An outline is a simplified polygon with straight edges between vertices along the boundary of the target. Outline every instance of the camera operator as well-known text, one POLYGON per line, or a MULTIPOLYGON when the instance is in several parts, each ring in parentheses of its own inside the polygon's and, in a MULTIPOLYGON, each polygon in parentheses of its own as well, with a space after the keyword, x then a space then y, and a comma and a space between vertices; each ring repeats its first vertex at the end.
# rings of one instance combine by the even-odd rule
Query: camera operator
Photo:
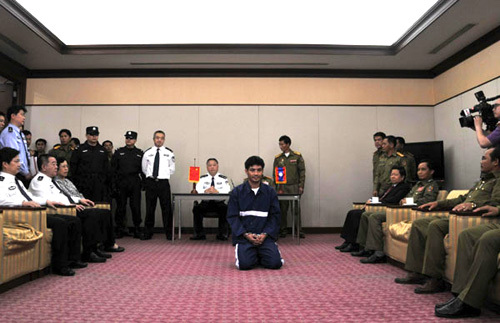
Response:
MULTIPOLYGON (((500 145, 500 126, 498 123, 496 128, 490 133, 484 130, 483 130, 482 126, 483 120, 481 116, 474 116, 474 122, 477 140, 481 148, 488 148, 494 146, 500 145)), ((492 111, 496 119, 500 119, 500 99, 494 103, 492 111)))

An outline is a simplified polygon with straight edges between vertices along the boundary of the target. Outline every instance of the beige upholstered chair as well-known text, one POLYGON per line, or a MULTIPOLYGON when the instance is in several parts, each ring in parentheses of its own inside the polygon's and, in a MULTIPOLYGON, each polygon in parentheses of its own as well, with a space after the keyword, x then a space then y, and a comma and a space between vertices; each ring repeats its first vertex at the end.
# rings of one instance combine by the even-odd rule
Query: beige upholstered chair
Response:
POLYGON ((12 208, 2 207, 0 217, 0 232, 2 233, 0 249, 0 284, 5 283, 11 280, 41 269, 41 254, 44 241, 44 233, 46 230, 46 208, 26 208, 20 207, 12 208))

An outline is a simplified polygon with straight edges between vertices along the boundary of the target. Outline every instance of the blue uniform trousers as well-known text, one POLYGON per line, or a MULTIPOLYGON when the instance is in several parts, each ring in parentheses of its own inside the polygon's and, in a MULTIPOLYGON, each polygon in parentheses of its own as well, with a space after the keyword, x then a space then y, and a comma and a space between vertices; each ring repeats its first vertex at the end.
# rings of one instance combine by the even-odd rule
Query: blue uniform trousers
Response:
POLYGON ((262 244, 263 245, 256 246, 248 241, 237 243, 235 248, 236 266, 241 270, 245 270, 250 269, 259 264, 266 268, 273 269, 279 269, 283 265, 284 261, 281 257, 277 244, 271 238, 266 238, 262 244))

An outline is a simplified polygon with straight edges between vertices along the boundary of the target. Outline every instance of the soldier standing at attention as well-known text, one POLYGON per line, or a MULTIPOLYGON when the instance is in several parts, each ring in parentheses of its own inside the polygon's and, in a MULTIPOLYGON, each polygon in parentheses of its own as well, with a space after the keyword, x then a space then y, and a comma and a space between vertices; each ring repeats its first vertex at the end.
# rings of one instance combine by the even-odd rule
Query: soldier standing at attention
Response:
POLYGON ((405 139, 402 137, 396 137, 396 150, 398 154, 402 159, 402 165, 405 169, 407 174, 406 181, 413 184, 416 180, 415 176, 417 171, 416 162, 414 156, 411 152, 404 150, 405 144, 405 139))
POLYGON ((392 185, 390 180, 390 176, 392 167, 397 166, 402 166, 401 157, 397 153, 395 148, 396 144, 396 138, 392 134, 383 139, 382 144, 382 149, 384 153, 380 158, 378 162, 373 188, 373 196, 382 196, 387 189, 392 185))
POLYGON ((59 132, 60 144, 58 144, 54 145, 52 149, 48 152, 49 155, 57 158, 60 157, 66 158, 64 159, 69 162, 71 161, 71 156, 74 149, 74 148, 71 147, 70 142, 72 135, 71 131, 67 129, 61 129, 59 132))
POLYGON ((173 239, 172 232, 172 213, 171 194, 169 181, 170 177, 175 171, 175 157, 173 151, 169 148, 163 146, 165 139, 165 132, 158 130, 153 134, 154 146, 145 151, 142 160, 142 171, 146 177, 145 183, 146 199, 146 207, 145 230, 140 240, 148 240, 152 238, 155 221, 155 213, 157 201, 159 198, 162 214, 163 224, 165 231, 167 240, 173 239))
POLYGON ((109 181, 110 169, 109 163, 105 149, 98 141, 99 135, 98 127, 94 126, 86 127, 86 142, 79 146, 79 148, 73 151, 71 159, 71 167, 72 181, 81 193, 83 195, 90 200, 99 202, 104 201, 109 201, 108 185, 109 181))
MULTIPOLYGON (((386 137, 385 133, 381 132, 376 132, 373 136, 374 144, 377 150, 373 153, 372 163, 373 165, 373 176, 372 181, 374 182, 375 181, 376 173, 377 168, 380 157, 385 153, 382 149, 382 142, 385 137, 386 137)), ((378 195, 373 195, 376 196, 378 195)))
POLYGON ((125 219, 127 199, 129 200, 134 227, 133 234, 134 238, 140 238, 141 210, 141 182, 143 177, 141 165, 143 155, 143 151, 135 146, 137 139, 137 132, 128 130, 125 134, 125 146, 116 150, 112 158, 111 163, 114 186, 118 190, 117 209, 115 214, 116 232, 116 237, 121 239, 126 233, 126 223, 125 219))
MULTIPOLYGON (((275 156, 273 167, 273 176, 278 194, 303 194, 305 181, 305 164, 303 156, 299 152, 290 150, 291 138, 285 135, 279 138, 279 146, 282 152, 275 156), (277 175, 277 170, 282 170, 283 176, 277 175)), ((280 201, 281 217, 280 237, 286 237, 287 231, 287 215, 290 201, 280 201)), ((301 211, 298 207, 292 216, 297 216, 300 226, 301 216, 301 211)), ((299 232, 299 238, 305 238, 304 232, 299 232)))

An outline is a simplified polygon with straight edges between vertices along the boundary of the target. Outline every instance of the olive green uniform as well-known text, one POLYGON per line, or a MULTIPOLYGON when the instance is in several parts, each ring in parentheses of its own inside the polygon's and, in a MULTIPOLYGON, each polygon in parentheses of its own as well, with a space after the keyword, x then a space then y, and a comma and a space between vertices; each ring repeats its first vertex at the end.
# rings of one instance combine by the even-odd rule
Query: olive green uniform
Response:
POLYGON ((71 159, 72 153, 74 149, 69 145, 70 144, 66 145, 56 144, 48 153, 49 155, 54 157, 56 158, 61 157, 63 158, 69 163, 71 159))
POLYGON ((395 152, 389 156, 384 152, 379 159, 375 176, 373 187, 373 191, 377 192, 378 196, 382 196, 387 189, 392 185, 390 179, 391 168, 395 166, 402 166, 402 158, 395 152))
POLYGON ((373 183, 375 183, 376 173, 377 168, 380 157, 384 154, 384 151, 380 148, 373 153, 372 162, 373 165, 372 178, 373 183))
MULTIPOLYGON (((449 231, 449 221, 448 217, 438 216, 419 218, 413 222, 408 243, 407 256, 405 267, 406 270, 424 274, 431 277, 440 279, 444 276, 445 258, 446 254, 443 239, 449 231)), ((500 176, 500 172, 486 174, 482 176, 481 180, 474 185, 467 194, 448 200, 438 201, 438 208, 450 209, 459 204, 464 203, 475 203, 476 207, 483 206, 491 202, 493 196, 499 193, 492 194, 496 184, 496 176, 500 176)))
POLYGON ((414 183, 417 179, 416 174, 417 176, 417 167, 415 159, 413 154, 407 151, 402 151, 404 152, 399 152, 398 154, 401 158, 401 165, 405 168, 406 174, 406 181, 412 183, 414 183))
MULTIPOLYGON (((283 153, 276 155, 273 164, 273 176, 275 184, 276 182, 276 175, 275 171, 276 167, 285 167, 286 171, 286 184, 276 184, 276 191, 282 191, 286 194, 299 194, 299 188, 304 188, 305 182, 305 172, 306 172, 304 159, 300 152, 290 150, 288 157, 283 153)), ((290 201, 280 201, 281 215, 281 232, 282 234, 287 232, 287 217, 290 201)), ((300 208, 297 208, 292 216, 296 216, 298 220, 299 226, 301 226, 301 215, 300 208)))
POLYGON ((457 257, 452 292, 458 294, 458 298, 468 305, 477 308, 481 308, 488 293, 489 285, 497 274, 498 270, 498 255, 500 252, 500 223, 488 223, 464 230, 458 237, 457 257))
MULTIPOLYGON (((384 247, 384 236, 381 223, 386 222, 386 211, 381 211, 379 212, 364 212, 361 217, 360 224, 358 231, 358 237, 357 242, 362 246, 369 250, 376 250, 383 251, 384 247)), ((424 182, 420 181, 414 185, 406 197, 413 197, 416 204, 421 205, 430 202, 435 201, 439 192, 439 187, 436 181, 430 179, 424 182)))

